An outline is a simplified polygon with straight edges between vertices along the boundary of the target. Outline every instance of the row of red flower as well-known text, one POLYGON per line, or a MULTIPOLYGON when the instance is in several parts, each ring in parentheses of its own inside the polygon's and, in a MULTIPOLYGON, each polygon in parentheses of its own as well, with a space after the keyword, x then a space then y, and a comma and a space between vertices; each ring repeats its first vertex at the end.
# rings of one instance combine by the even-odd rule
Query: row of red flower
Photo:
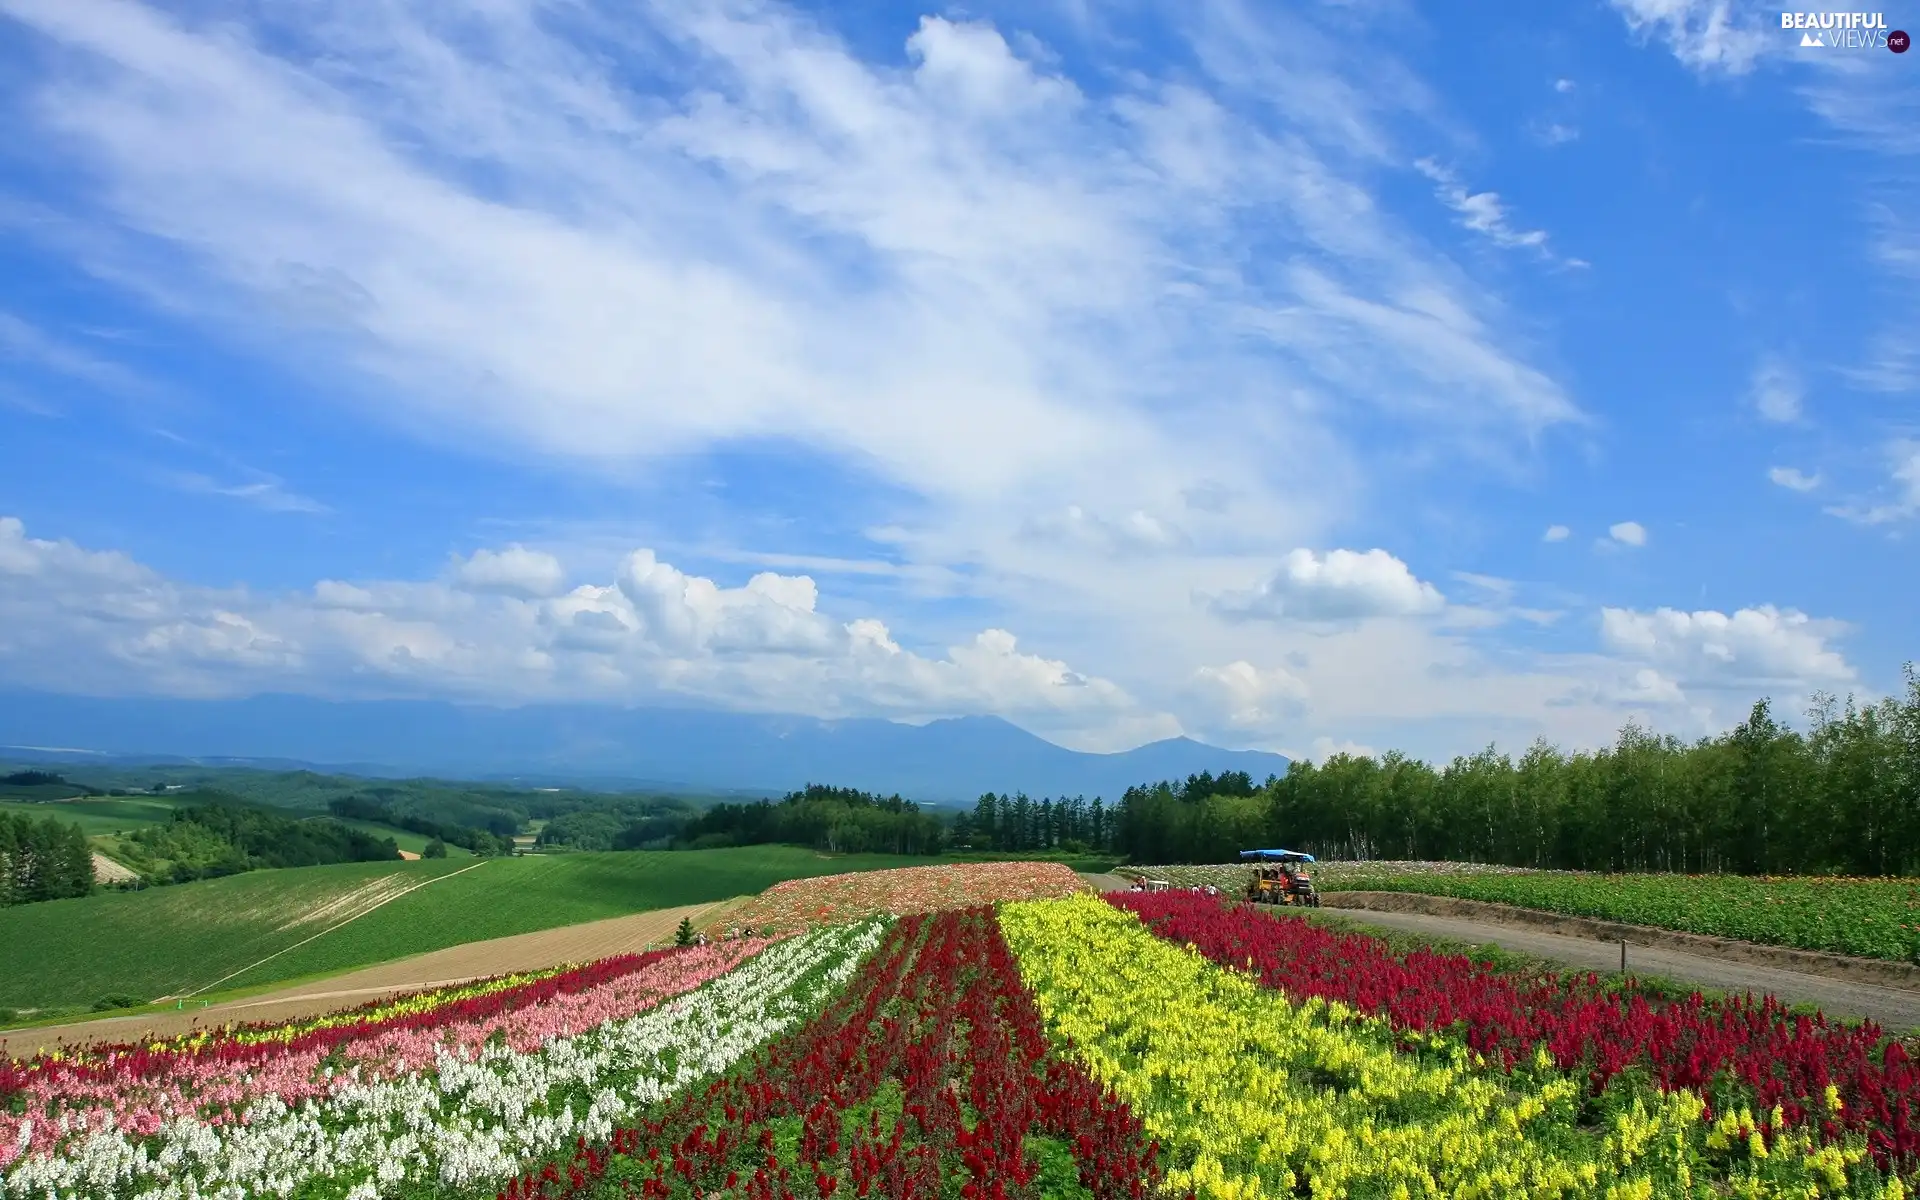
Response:
POLYGON ((577 1195, 699 1196, 720 1190, 761 1200, 835 1196, 938 1197, 953 1184, 969 1199, 1025 1195, 1045 1170, 1064 1170, 1101 1200, 1137 1199, 1155 1193, 1160 1176, 1156 1150, 1131 1112, 1076 1065, 1053 1055, 1038 1011, 989 908, 906 919, 817 1018, 768 1047, 747 1067, 671 1102, 638 1126, 618 1130, 605 1146, 579 1145, 571 1159, 529 1173, 501 1193, 501 1200, 542 1200, 577 1195), (1068 1167, 1041 1161, 1033 1139, 1052 1139, 1068 1167))
POLYGON ((370 1014, 367 1020, 345 1021, 306 1031, 284 1040, 235 1040, 231 1032, 267 1029, 269 1024, 241 1026, 193 1044, 100 1043, 80 1050, 19 1060, 0 1060, 0 1099, 36 1084, 42 1089, 62 1081, 93 1082, 110 1079, 160 1079, 173 1073, 186 1064, 240 1067, 314 1049, 326 1050, 380 1033, 482 1021, 496 1015, 544 1003, 556 996, 583 992, 641 970, 675 951, 669 949, 608 958, 512 987, 414 1011, 404 1011, 406 998, 380 1000, 362 1007, 370 1014))
POLYGON ((1865 1136, 1879 1168, 1909 1174, 1920 1164, 1920 1076, 1902 1046, 1870 1023, 1855 1028, 1789 1012, 1772 997, 1707 1001, 1697 994, 1671 1001, 1630 988, 1605 989, 1593 974, 1524 976, 1502 973, 1465 957, 1424 951, 1395 956, 1379 938, 1335 932, 1301 919, 1276 919, 1191 893, 1115 893, 1107 898, 1164 937, 1190 944, 1211 961, 1254 973, 1262 982, 1298 998, 1322 997, 1386 1019, 1400 1030, 1458 1033, 1470 1047, 1509 1070, 1544 1046, 1561 1070, 1585 1070, 1596 1093, 1624 1071, 1643 1068, 1662 1089, 1690 1089, 1720 1108, 1744 1102, 1765 1113, 1778 1104, 1790 1125, 1814 1124, 1830 1142, 1851 1131, 1865 1136), (1837 1114, 1826 1101, 1830 1084, 1842 1103, 1837 1114))

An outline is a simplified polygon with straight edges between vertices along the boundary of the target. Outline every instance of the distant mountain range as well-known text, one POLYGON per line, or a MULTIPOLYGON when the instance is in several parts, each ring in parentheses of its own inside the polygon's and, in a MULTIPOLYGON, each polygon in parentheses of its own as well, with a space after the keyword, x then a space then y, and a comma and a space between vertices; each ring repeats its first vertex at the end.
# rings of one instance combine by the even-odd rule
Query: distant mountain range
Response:
POLYGON ((878 719, 829 720, 710 711, 541 705, 502 710, 429 701, 333 702, 283 694, 235 700, 111 699, 31 693, 0 693, 0 756, 17 760, 182 762, 275 769, 318 767, 369 775, 416 775, 613 787, 644 785, 777 793, 819 781, 936 802, 970 802, 986 791, 1116 798, 1129 786, 1207 771, 1245 770, 1257 780, 1287 772, 1287 758, 1267 752, 1222 750, 1180 737, 1113 754, 1082 753, 1062 748, 996 717, 967 717, 910 726, 878 719))

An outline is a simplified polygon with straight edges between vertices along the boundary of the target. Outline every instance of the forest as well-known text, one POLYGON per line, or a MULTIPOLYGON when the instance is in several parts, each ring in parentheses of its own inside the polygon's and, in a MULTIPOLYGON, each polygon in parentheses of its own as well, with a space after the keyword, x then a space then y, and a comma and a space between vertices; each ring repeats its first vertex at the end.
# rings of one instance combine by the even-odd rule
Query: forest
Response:
POLYGON ((250 806, 234 804, 209 804, 177 809, 169 822, 137 829, 119 839, 119 858, 153 882, 175 883, 239 873, 255 869, 307 866, 344 862, 399 860, 399 851, 392 837, 380 838, 329 818, 298 819, 250 806))
POLYGON ((902 854, 938 854, 945 842, 947 829, 940 817, 897 795, 883 797, 855 789, 811 784, 776 801, 764 800, 747 804, 721 803, 685 822, 674 845, 697 848, 770 843, 796 844, 831 852, 888 852, 902 854))
POLYGON ((1086 850, 1112 852, 1139 863, 1229 861, 1239 849, 1282 845, 1328 858, 1456 860, 1542 868, 1692 872, 1900 875, 1920 873, 1920 679, 1908 668, 1905 695, 1864 705, 1817 696, 1803 732, 1778 721, 1769 702, 1758 702, 1737 728, 1689 743, 1629 724, 1609 747, 1570 754, 1539 741, 1516 759, 1491 747, 1437 767, 1394 751, 1375 758, 1337 755, 1320 764, 1295 763, 1286 776, 1256 784, 1242 773, 1130 788, 1111 809, 1096 802, 984 796, 955 832, 954 842, 993 850, 1086 850))
POLYGON ((331 799, 327 805, 332 815, 344 821, 357 820, 378 823, 422 835, 449 845, 459 846, 479 856, 511 855, 514 846, 511 827, 502 835, 491 830, 441 821, 407 812, 395 812, 386 800, 366 796, 352 795, 331 799))
POLYGON ((27 816, 0 813, 0 907, 25 903, 87 895, 92 891, 94 880, 91 847, 80 826, 48 817, 36 821, 27 816))

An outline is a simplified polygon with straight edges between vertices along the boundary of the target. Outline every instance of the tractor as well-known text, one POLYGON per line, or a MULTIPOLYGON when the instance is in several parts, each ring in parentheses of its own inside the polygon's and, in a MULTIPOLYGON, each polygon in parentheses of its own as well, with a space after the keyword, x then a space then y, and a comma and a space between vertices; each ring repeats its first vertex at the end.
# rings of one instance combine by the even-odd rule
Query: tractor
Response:
POLYGON ((1320 907, 1320 898, 1304 866, 1315 861, 1314 855, 1283 849, 1241 851, 1240 858, 1244 861, 1252 862, 1255 868, 1246 890, 1247 902, 1289 906, 1320 907))

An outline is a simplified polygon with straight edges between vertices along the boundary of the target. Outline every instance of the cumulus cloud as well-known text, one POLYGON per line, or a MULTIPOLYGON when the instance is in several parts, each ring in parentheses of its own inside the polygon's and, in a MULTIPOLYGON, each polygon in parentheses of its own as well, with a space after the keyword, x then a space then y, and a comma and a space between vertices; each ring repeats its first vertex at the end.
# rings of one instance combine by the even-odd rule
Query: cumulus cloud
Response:
POLYGON ((1549 543, 1565 541, 1570 537, 1571 531, 1568 526, 1561 524, 1549 525, 1543 535, 1542 540, 1549 543))
POLYGON ((489 701, 592 700, 621 702, 691 700, 762 711, 916 717, 992 713, 1038 718, 1077 713, 1165 728, 1172 718, 1143 709, 1120 686, 1023 649, 1010 631, 988 628, 932 657, 906 648, 874 617, 838 620, 820 611, 817 584, 809 577, 762 571, 736 587, 682 571, 645 548, 628 554, 609 584, 583 584, 564 592, 557 562, 521 547, 482 551, 462 561, 450 582, 320 581, 309 591, 271 595, 172 582, 122 554, 29 537, 21 520, 0 517, 0 673, 24 686, 227 696, 272 689, 342 697, 420 694, 489 701))
POLYGON ((1626 521, 1610 525, 1608 531, 1609 538, 1615 544, 1633 547, 1643 547, 1648 539, 1647 531, 1640 523, 1632 521, 1626 521))
POLYGON ((1793 491, 1805 493, 1816 489, 1820 483, 1819 475, 1808 475, 1793 467, 1776 466, 1769 469, 1768 478, 1775 484, 1793 491))
POLYGON ((1804 389, 1798 374, 1782 360, 1769 357, 1757 367, 1752 381, 1750 394, 1753 405, 1763 419, 1776 423, 1792 423, 1801 420, 1804 394, 1804 389))
POLYGON ((1088 512, 1076 504, 1063 509, 1032 518, 1025 524, 1024 531, 1028 537, 1041 541, 1063 542, 1109 555, 1126 555, 1158 552, 1185 547, 1187 540, 1178 529, 1143 511, 1136 510, 1115 521, 1088 512))
POLYGON ((455 559, 455 577, 462 586, 475 591, 497 592, 534 598, 553 596, 565 588, 565 570, 555 556, 514 543, 500 550, 481 548, 465 560, 455 559))
POLYGON ((1278 572, 1253 591, 1225 595, 1214 602, 1215 610, 1228 617, 1276 620, 1337 621, 1375 617, 1401 617, 1435 613, 1445 606, 1445 597, 1431 584, 1417 579, 1404 562, 1378 547, 1362 553, 1338 548, 1321 555, 1305 548, 1289 552, 1278 572))
MULTIPOLYGON (((1646 612, 1608 607, 1601 611, 1602 640, 1616 653, 1643 662, 1681 687, 1798 685, 1808 687, 1851 682, 1856 672, 1831 642, 1846 629, 1840 622, 1818 620, 1794 610, 1765 605, 1726 613, 1710 610, 1688 612, 1667 608, 1646 612)), ((1648 675, 1649 689, 1664 690, 1648 675)))
POLYGON ((1577 85, 1574 80, 1567 78, 1558 78, 1555 83, 1555 91, 1564 94, 1574 91, 1577 85))
POLYGON ((1262 670, 1243 659, 1221 666, 1203 666, 1194 673, 1193 688, 1208 717, 1233 729, 1272 729, 1284 720, 1298 717, 1311 693, 1306 683, 1287 668, 1277 666, 1262 670))

